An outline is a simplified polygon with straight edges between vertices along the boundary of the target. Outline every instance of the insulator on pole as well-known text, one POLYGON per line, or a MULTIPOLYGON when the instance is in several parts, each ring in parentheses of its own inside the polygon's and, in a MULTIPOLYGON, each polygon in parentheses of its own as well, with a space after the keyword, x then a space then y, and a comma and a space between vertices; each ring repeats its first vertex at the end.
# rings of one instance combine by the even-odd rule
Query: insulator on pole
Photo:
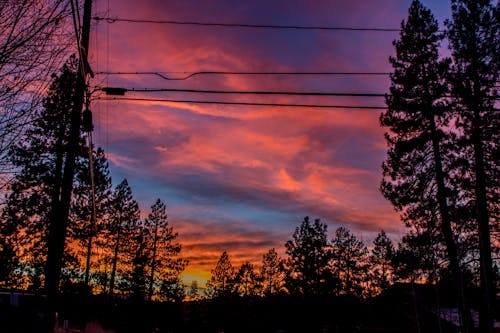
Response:
POLYGON ((93 131, 93 124, 92 117, 92 113, 87 107, 83 112, 83 131, 89 133, 93 131))

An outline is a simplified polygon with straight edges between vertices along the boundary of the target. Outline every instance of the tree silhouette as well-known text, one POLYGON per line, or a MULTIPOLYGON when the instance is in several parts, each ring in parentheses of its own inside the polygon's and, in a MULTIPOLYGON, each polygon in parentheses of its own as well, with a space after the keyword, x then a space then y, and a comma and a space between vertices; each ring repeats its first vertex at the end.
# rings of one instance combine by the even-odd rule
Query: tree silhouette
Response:
POLYGON ((183 292, 183 288, 180 283, 180 275, 187 265, 187 261, 179 257, 181 250, 181 245, 174 242, 179 235, 173 231, 173 227, 169 225, 165 205, 159 198, 151 207, 151 212, 144 222, 144 226, 146 234, 145 242, 146 242, 148 258, 147 260, 148 272, 148 299, 151 300, 155 293, 158 293, 158 288, 162 286, 163 290, 164 296, 176 299, 180 297, 183 292))
POLYGON ((329 293, 332 288, 333 281, 331 273, 329 269, 329 262, 331 257, 327 237, 327 226, 317 219, 311 224, 309 217, 305 217, 303 222, 296 228, 291 240, 287 241, 285 245, 288 257, 285 262, 287 272, 286 283, 287 289, 292 293, 297 293, 305 295, 316 295, 329 293))
POLYGON ((112 296, 114 291, 116 275, 119 261, 122 260, 123 269, 123 273, 127 273, 125 266, 130 264, 130 253, 133 249, 132 245, 135 245, 132 238, 138 225, 139 217, 139 208, 137 203, 133 198, 131 190, 125 178, 121 183, 117 185, 114 191, 112 201, 112 215, 108 229, 110 241, 109 245, 112 247, 112 265, 109 283, 109 289, 108 293, 112 296))
MULTIPOLYGON (((27 274, 32 280, 32 290, 37 290, 43 281, 45 273, 44 269, 47 252, 48 229, 55 222, 50 213, 50 207, 57 203, 59 186, 62 179, 62 169, 67 151, 66 146, 69 130, 69 114, 73 104, 77 62, 75 58, 71 57, 62 68, 59 73, 53 74, 53 81, 43 102, 44 108, 38 111, 34 121, 27 129, 24 139, 18 141, 10 147, 9 154, 10 163, 16 167, 18 171, 12 181, 4 210, 5 226, 1 231, 8 231, 9 235, 5 235, 9 241, 11 246, 16 246, 16 252, 19 251, 23 268, 23 274, 27 274)), ((83 140, 80 149, 85 150, 83 140)))
POLYGON ((373 277, 373 283, 377 289, 383 290, 387 288, 391 283, 392 278, 391 275, 391 262, 393 258, 394 252, 394 247, 392 241, 389 239, 384 230, 381 230, 377 236, 374 241, 374 247, 371 252, 370 260, 372 265, 373 277))
POLYGON ((284 272, 282 262, 274 248, 271 248, 267 253, 263 255, 262 266, 261 271, 261 275, 263 294, 267 296, 273 295, 282 292, 284 287, 284 272))
POLYGON ((231 263, 228 253, 224 250, 217 263, 215 268, 211 272, 211 277, 207 283, 207 292, 209 296, 215 298, 228 296, 232 294, 233 290, 235 274, 234 269, 231 263))
POLYGON ((414 0, 411 5, 407 22, 402 21, 400 39, 395 41, 396 56, 389 59, 395 71, 391 76, 391 95, 386 98, 388 110, 381 115, 380 120, 381 124, 390 129, 385 135, 389 147, 388 156, 383 165, 383 180, 381 186, 382 194, 392 202, 396 209, 402 213, 401 217, 408 227, 440 231, 446 245, 450 268, 455 278, 460 311, 464 325, 463 329, 467 331, 471 329, 471 322, 465 299, 463 276, 460 266, 460 260, 453 228, 448 200, 452 192, 447 177, 447 172, 451 163, 442 146, 449 143, 452 133, 444 131, 450 124, 450 114, 444 99, 449 87, 445 75, 449 67, 449 60, 439 60, 438 47, 441 38, 438 34, 438 24, 430 12, 418 0, 414 0))
POLYGON ((123 272, 128 276, 127 280, 128 284, 128 288, 135 300, 142 301, 144 300, 147 294, 147 277, 146 266, 149 259, 146 246, 147 246, 145 239, 146 229, 141 225, 137 225, 131 233, 129 248, 130 253, 132 257, 131 264, 131 272, 123 272))
POLYGON ((185 266, 183 264, 182 268, 177 268, 176 271, 172 271, 162 279, 159 281, 160 287, 158 292, 160 301, 177 302, 181 302, 186 297, 186 293, 184 285, 179 274, 181 273, 185 266))
POLYGON ((145 222, 146 227, 149 229, 149 236, 151 243, 151 258, 150 269, 151 271, 149 279, 148 295, 148 299, 151 300, 153 295, 154 287, 155 270, 157 269, 157 248, 159 235, 157 230, 167 224, 167 219, 166 208, 164 204, 158 199, 156 203, 151 207, 152 210, 145 222))
POLYGON ((391 264, 393 270, 394 278, 398 280, 408 281, 413 283, 418 280, 423 280, 432 281, 436 279, 436 273, 437 261, 440 257, 435 254, 437 253, 435 237, 429 230, 422 230, 418 232, 414 231, 407 233, 399 244, 392 257, 391 264))
POLYGON ((260 294, 261 286, 261 282, 259 276, 255 270, 254 265, 247 261, 242 264, 238 270, 235 275, 234 284, 234 289, 237 294, 245 297, 252 296, 256 296, 260 294))
POLYGON ((498 112, 493 111, 499 91, 500 49, 500 4, 493 5, 489 0, 452 0, 452 21, 447 22, 449 39, 454 61, 454 75, 451 80, 454 94, 458 101, 457 125, 463 132, 460 148, 465 157, 462 186, 469 187, 467 201, 472 203, 471 212, 476 217, 479 240, 481 289, 480 332, 493 332, 493 322, 495 307, 494 275, 491 254, 490 223, 498 228, 499 178, 499 166, 500 116, 498 112))
POLYGON ((337 280, 336 295, 343 294, 361 296, 363 295, 363 284, 368 273, 367 260, 368 251, 363 242, 357 239, 355 235, 351 234, 350 230, 345 227, 339 227, 335 232, 335 236, 332 240, 332 263, 333 273, 337 280))

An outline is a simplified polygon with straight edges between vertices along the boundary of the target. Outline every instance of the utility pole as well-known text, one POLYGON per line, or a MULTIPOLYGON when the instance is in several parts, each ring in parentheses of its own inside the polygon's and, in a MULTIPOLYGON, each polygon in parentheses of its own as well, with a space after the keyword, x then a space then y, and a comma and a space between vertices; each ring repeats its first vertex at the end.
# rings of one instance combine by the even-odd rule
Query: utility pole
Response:
POLYGON ((81 48, 77 77, 73 106, 70 119, 70 132, 66 149, 65 148, 66 157, 61 182, 54 190, 53 201, 51 207, 51 218, 49 227, 47 264, 46 265, 45 288, 47 296, 48 306, 48 329, 49 333, 53 332, 55 324, 55 316, 63 257, 69 214, 76 160, 81 136, 81 125, 82 111, 86 86, 86 74, 89 70, 88 61, 88 53, 92 4, 92 0, 85 0, 83 16, 81 38, 79 47, 81 48))

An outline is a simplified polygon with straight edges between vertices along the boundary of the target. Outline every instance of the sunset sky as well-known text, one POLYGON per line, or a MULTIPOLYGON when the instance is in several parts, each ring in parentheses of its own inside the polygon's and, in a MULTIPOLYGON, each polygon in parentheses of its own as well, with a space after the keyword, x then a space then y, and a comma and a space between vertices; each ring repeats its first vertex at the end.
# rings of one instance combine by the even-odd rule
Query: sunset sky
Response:
MULTIPOLYGON (((405 230, 392 207, 380 194, 381 164, 387 151, 378 119, 381 110, 374 110, 196 104, 143 101, 110 101, 96 100, 92 102, 95 125, 94 142, 107 151, 114 186, 126 177, 145 217, 157 197, 166 202, 170 221, 179 235, 184 254, 190 261, 184 280, 204 282, 223 250, 227 250, 235 266, 248 259, 257 265, 266 251, 274 246, 283 256, 284 244, 304 217, 319 218, 328 225, 330 234, 340 225, 347 226, 368 244, 382 228, 397 242, 405 230)), ((399 36, 397 32, 259 29, 95 21, 91 38, 90 63, 94 72, 161 72, 170 77, 179 78, 196 71, 283 72, 390 72, 388 57, 393 54, 392 41, 399 36)), ((411 0, 336 0, 322 1, 269 0, 265 1, 195 0, 96 0, 92 16, 138 19, 307 26, 339 26, 372 28, 398 28, 405 17, 411 0)), ((165 80, 156 75, 113 75, 97 74, 90 84, 101 87, 194 89, 209 90, 387 93, 389 84, 388 76, 349 76, 201 75, 182 81, 165 80)), ((139 98, 229 101, 276 103, 385 106, 383 98, 301 96, 223 95, 170 92, 147 93, 129 92, 124 97, 139 98)), ((440 0, 422 2, 431 9, 440 22, 449 17, 449 2, 440 0)))

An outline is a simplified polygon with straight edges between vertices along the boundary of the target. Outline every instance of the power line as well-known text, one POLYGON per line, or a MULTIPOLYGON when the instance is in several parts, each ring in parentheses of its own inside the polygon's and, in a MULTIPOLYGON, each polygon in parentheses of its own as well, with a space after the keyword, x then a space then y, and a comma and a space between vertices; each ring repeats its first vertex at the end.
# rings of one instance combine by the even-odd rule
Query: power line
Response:
POLYGON ((206 71, 184 72, 163 72, 147 71, 125 72, 115 71, 117 72, 107 71, 102 71, 95 73, 101 75, 154 75, 166 80, 186 80, 195 76, 206 75, 256 75, 254 76, 270 75, 305 76, 387 76, 391 74, 390 72, 315 72, 313 71, 309 72, 275 71, 263 71, 259 72, 239 71, 206 71), (183 74, 183 77, 171 77, 167 75, 183 74))
POLYGON ((194 93, 217 94, 228 94, 251 95, 281 95, 304 96, 326 96, 349 97, 385 97, 387 94, 373 93, 357 93, 335 92, 308 92, 286 91, 256 91, 212 90, 184 89, 162 88, 130 88, 104 87, 99 89, 110 95, 123 95, 127 92, 179 92, 194 93))
POLYGON ((382 32, 400 32, 400 28, 376 27, 357 27, 335 26, 323 26, 301 25, 281 25, 259 24, 237 23, 206 22, 189 21, 167 20, 138 19, 111 17, 102 17, 96 16, 92 18, 97 21, 104 21, 111 24, 117 22, 138 23, 161 24, 183 25, 204 26, 226 27, 245 28, 270 29, 306 30, 319 30, 342 31, 359 31, 382 32))
MULTIPOLYGON (((314 104, 277 103, 270 103, 248 102, 217 101, 199 100, 188 100, 166 99, 140 98, 118 97, 97 97, 93 100, 114 101, 149 101, 154 102, 177 103, 207 104, 228 105, 258 106, 281 107, 292 107, 315 108, 347 109, 372 110, 387 110, 387 106, 381 106, 363 105, 364 106, 347 105, 314 104)), ((499 112, 500 109, 494 108, 482 111, 499 112)))
MULTIPOLYGON (((163 92, 175 92, 211 94, 218 94, 249 95, 277 95, 300 96, 310 96, 333 97, 358 97, 381 98, 393 95, 386 93, 364 93, 342 92, 311 92, 289 91, 248 91, 226 90, 214 90, 192 89, 164 88, 132 88, 110 87, 96 87, 94 91, 100 90, 104 92, 108 95, 125 95, 126 92, 142 92, 146 93, 163 92)), ((490 100, 499 100, 500 96, 490 96, 490 100)), ((441 97, 453 98, 453 95, 444 95, 441 97)))
POLYGON ((269 103, 247 102, 239 102, 219 101, 197 100, 188 100, 166 99, 137 98, 120 97, 97 97, 96 100, 113 101, 147 101, 154 102, 177 103, 207 104, 228 105, 258 106, 281 107, 292 107, 315 108, 345 109, 358 109, 381 110, 386 110, 388 107, 378 106, 365 106, 343 105, 310 104, 279 103, 269 103))

